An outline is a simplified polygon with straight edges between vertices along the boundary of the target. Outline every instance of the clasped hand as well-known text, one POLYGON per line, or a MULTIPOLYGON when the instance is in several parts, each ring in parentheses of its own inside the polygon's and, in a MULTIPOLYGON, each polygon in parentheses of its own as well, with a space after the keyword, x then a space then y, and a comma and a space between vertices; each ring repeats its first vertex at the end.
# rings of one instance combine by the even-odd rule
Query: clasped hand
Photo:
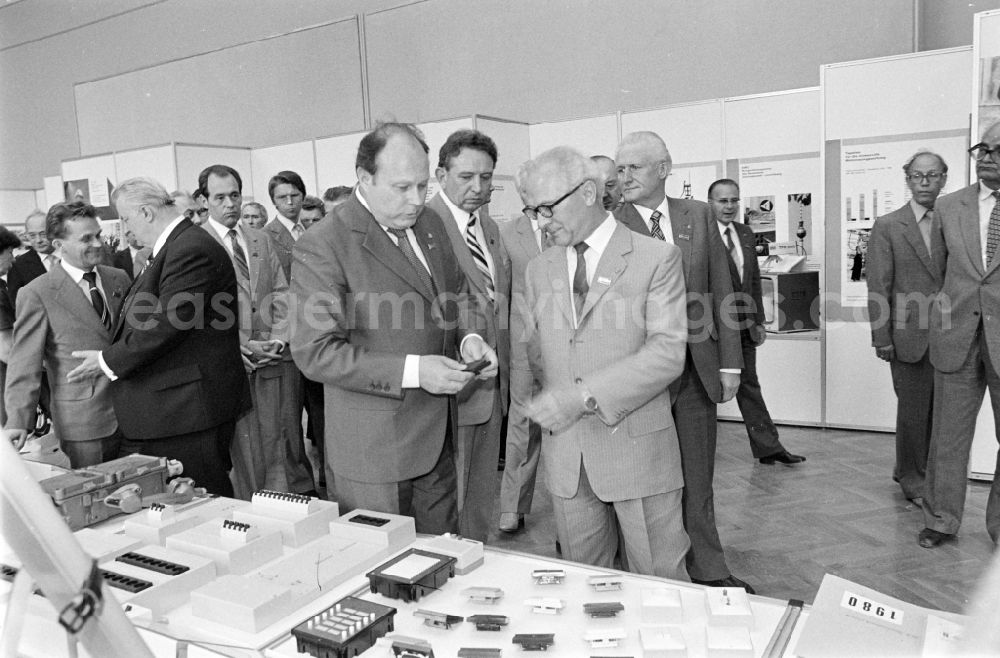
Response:
POLYGON ((452 395, 457 393, 474 377, 481 380, 487 380, 496 376, 498 371, 498 359, 494 350, 479 337, 473 336, 463 342, 461 355, 465 363, 440 355, 424 355, 420 357, 419 370, 419 383, 421 388, 433 394, 444 395, 452 395), (489 365, 476 376, 465 370, 466 364, 483 358, 489 359, 489 365))

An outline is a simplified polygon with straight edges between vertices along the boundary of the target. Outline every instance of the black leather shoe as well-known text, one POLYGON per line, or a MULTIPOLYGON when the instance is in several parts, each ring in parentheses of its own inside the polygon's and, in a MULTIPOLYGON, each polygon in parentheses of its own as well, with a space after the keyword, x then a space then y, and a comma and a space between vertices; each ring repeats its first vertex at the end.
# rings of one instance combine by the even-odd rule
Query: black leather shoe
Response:
POLYGON ((934 548, 947 541, 954 539, 955 535, 941 532, 929 528, 925 528, 918 534, 918 544, 924 548, 934 548))
POLYGON ((776 461, 786 465, 791 465, 806 461, 805 456, 794 455, 783 449, 780 452, 760 458, 759 460, 761 464, 773 465, 776 461))
POLYGON ((693 583, 711 587, 724 587, 743 588, 749 594, 755 594, 755 590, 746 582, 732 575, 730 575, 725 578, 711 581, 704 581, 692 579, 693 583))
POLYGON ((498 529, 502 532, 510 534, 517 532, 525 527, 524 515, 519 513, 502 513, 499 520, 498 529))

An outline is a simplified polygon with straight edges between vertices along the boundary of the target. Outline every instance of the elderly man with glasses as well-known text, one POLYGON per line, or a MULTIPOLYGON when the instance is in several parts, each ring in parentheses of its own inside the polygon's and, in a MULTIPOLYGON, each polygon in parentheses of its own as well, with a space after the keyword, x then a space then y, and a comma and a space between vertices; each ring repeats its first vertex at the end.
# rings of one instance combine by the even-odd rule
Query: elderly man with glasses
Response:
MULTIPOLYGON (((935 207, 947 256, 943 285, 930 313, 930 360, 935 370, 933 422, 925 483, 924 508, 925 528, 918 534, 918 543, 925 548, 932 548, 955 537, 961 522, 965 502, 968 461, 978 413, 988 389, 1000 439, 1000 257, 1000 122, 985 130, 980 143, 968 150, 975 161, 978 182, 937 200, 935 207)), ((987 529, 994 544, 1000 537, 1000 478, 994 478, 986 510, 987 529)))

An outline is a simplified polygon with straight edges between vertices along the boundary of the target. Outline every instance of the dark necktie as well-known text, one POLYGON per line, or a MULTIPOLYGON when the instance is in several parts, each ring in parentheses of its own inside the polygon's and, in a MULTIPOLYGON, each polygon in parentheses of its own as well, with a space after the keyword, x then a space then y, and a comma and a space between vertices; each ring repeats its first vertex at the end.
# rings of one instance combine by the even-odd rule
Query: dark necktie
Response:
POLYGON ((725 230, 725 240, 728 254, 735 268, 738 277, 742 282, 742 272, 740 267, 739 256, 736 245, 732 238, 732 226, 727 226, 725 230))
POLYGON ((243 281, 249 281, 249 270, 246 255, 239 243, 237 233, 235 229, 230 229, 227 234, 231 244, 234 259, 238 273, 243 281))
POLYGON ((430 273, 420 260, 409 240, 405 229, 394 229, 390 228, 389 230, 397 239, 397 245, 415 270, 418 277, 425 290, 433 297, 437 295, 430 273))
POLYGON ((96 272, 91 271, 83 273, 83 278, 87 283, 92 304, 97 314, 106 330, 110 331, 112 327, 111 316, 109 311, 106 305, 102 294, 96 283, 96 272))
POLYGON ((1000 244, 1000 190, 992 192, 992 196, 997 200, 991 212, 987 229, 986 260, 988 268, 991 264, 1000 244))
POLYGON ((587 275, 585 252, 588 248, 586 242, 581 242, 573 246, 577 253, 577 259, 573 282, 573 297, 576 310, 577 324, 580 322, 589 287, 587 275))
POLYGON ((662 241, 665 241, 665 237, 659 222, 663 215, 658 211, 654 211, 650 218, 651 226, 650 232, 651 236, 662 241))
POLYGON ((488 296, 491 300, 495 300, 495 289, 491 273, 483 250, 479 243, 474 230, 477 217, 471 213, 465 232, 465 240, 476 266, 482 277, 486 287, 488 296))

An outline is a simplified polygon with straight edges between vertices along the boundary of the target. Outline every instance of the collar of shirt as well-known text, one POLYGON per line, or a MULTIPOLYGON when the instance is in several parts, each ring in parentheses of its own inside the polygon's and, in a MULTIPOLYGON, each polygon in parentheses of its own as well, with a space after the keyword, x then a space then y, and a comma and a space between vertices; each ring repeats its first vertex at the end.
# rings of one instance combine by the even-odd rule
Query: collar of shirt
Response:
MULTIPOLYGON (((206 222, 216 233, 220 238, 222 243, 228 251, 232 252, 231 240, 228 238, 228 234, 231 229, 211 218, 206 222)), ((246 252, 246 243, 240 221, 232 228, 236 231, 238 241, 246 252)))
POLYGON ((165 244, 167 239, 174 230, 185 218, 182 214, 169 223, 156 239, 152 248, 151 255, 153 258, 157 255, 165 244))
POLYGON ((534 237, 540 251, 545 251, 544 237, 536 219, 528 219, 534 237))
MULTIPOLYGON (((439 191, 438 194, 450 212, 459 229, 460 233, 464 236, 469 222, 470 214, 479 217, 478 210, 471 213, 462 209, 455 205, 443 191, 439 191)), ((477 221, 474 229, 478 239, 482 240, 482 231, 480 222, 477 221)))
POLYGON ((298 224, 291 221, 279 213, 276 214, 276 218, 286 229, 294 238, 295 234, 292 229, 298 224))
MULTIPOLYGON (((63 258, 59 263, 63 269, 83 292, 89 300, 90 294, 89 284, 83 278, 85 271, 67 263, 63 258)), ((96 273, 96 285, 99 290, 103 289, 101 278, 96 267, 91 270, 96 273)))
MULTIPOLYGON (((361 192, 359 187, 355 187, 355 194, 360 203, 374 218, 374 214, 371 209, 371 208, 361 192)), ((394 244, 398 245, 398 238, 393 234, 389 232, 389 227, 386 226, 375 220, 377 225, 382 229, 394 244)), ((407 234, 412 246, 415 242, 411 228, 406 228, 407 234)))
POLYGON ((129 252, 132 259, 133 259, 133 261, 137 254, 140 250, 140 248, 136 248, 129 245, 127 248, 129 252))
MULTIPOLYGON (((724 244, 725 246, 725 242, 726 230, 732 225, 723 222, 717 221, 716 223, 724 244)), ((731 232, 733 238, 734 244, 738 242, 738 236, 737 231, 734 227, 731 232)))
POLYGON ((636 204, 632 204, 639 213, 646 225, 647 229, 651 229, 651 218, 654 211, 659 211, 662 216, 660 221, 660 225, 668 242, 673 242, 672 232, 667 232, 671 225, 668 207, 667 198, 665 197, 656 208, 652 209, 636 204))
MULTIPOLYGON (((585 253, 585 257, 587 264, 587 276, 588 282, 592 281, 600 260, 616 228, 616 221, 610 211, 606 217, 584 241, 588 248, 585 253)), ((572 282, 576 266, 576 251, 574 246, 566 247, 569 264, 570 280, 572 282)))
POLYGON ((917 222, 919 223, 925 216, 929 209, 922 205, 918 203, 913 199, 911 197, 909 204, 911 209, 915 216, 917 222))

